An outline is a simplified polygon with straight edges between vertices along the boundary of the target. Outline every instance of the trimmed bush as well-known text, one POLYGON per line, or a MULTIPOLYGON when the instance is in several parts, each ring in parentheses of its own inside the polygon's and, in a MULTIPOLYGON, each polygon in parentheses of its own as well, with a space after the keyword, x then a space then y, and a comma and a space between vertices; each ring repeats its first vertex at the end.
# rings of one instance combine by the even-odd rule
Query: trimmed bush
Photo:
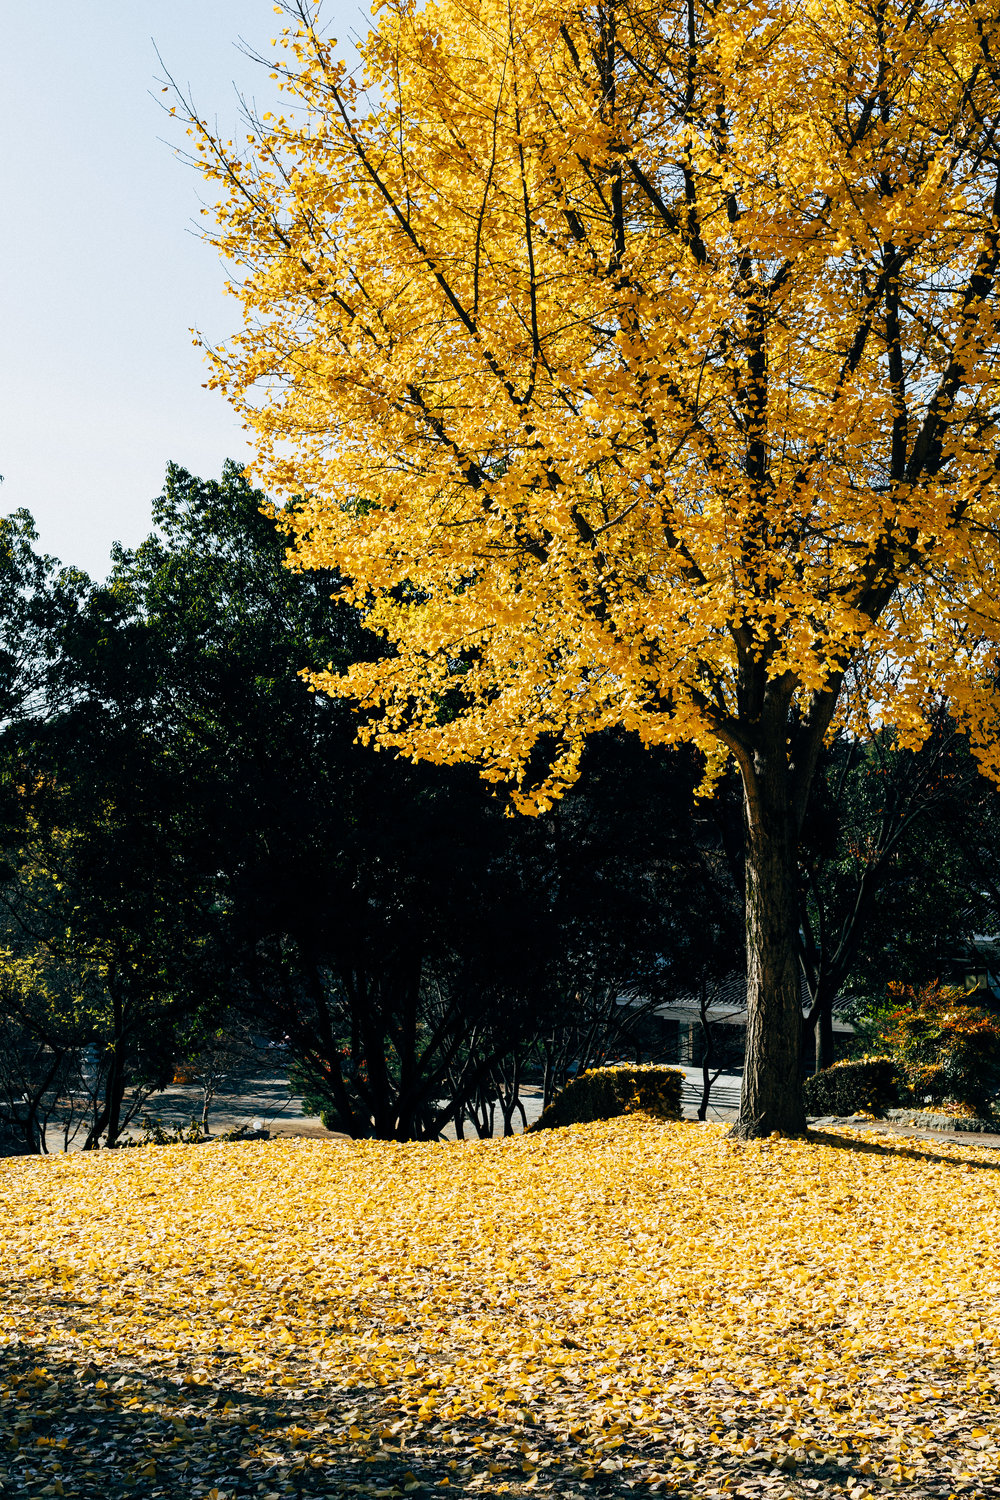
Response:
POLYGON ((901 1080, 901 1071, 893 1059, 886 1057, 867 1057, 859 1059, 841 1061, 806 1079, 803 1089, 806 1112, 810 1115, 850 1115, 858 1111, 879 1114, 898 1100, 901 1080))
POLYGON ((674 1069, 661 1066, 626 1065, 589 1070, 571 1082, 554 1099, 531 1129, 536 1130, 608 1119, 634 1112, 645 1112, 663 1119, 681 1120, 681 1091, 685 1076, 674 1069))

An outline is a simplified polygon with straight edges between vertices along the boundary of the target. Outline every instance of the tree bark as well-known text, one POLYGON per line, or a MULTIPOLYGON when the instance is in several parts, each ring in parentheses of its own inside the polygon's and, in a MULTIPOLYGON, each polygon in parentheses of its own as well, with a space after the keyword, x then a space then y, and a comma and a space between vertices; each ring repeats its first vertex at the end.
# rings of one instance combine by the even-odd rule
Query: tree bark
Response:
POLYGON ((797 946, 797 895, 796 856, 798 823, 789 780, 784 736, 766 749, 755 752, 751 763, 742 767, 746 824, 746 911, 748 1006, 747 1043, 739 1119, 732 1134, 743 1140, 778 1134, 801 1135, 806 1127, 800 1075, 800 1055, 803 1024, 797 946))
POLYGON ((815 1035, 815 1068, 817 1072, 829 1067, 836 1061, 833 1022, 833 994, 822 995, 816 1020, 815 1035))

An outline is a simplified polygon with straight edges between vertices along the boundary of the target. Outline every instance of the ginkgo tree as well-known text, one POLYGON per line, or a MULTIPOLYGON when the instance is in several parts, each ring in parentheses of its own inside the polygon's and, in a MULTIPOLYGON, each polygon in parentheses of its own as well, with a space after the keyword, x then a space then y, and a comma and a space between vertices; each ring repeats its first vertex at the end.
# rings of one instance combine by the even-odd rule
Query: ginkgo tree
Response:
POLYGON ((1000 643, 997 275, 1000 264, 1000 5, 997 0, 694 0, 388 0, 352 67, 340 58, 312 0, 289 0, 273 66, 289 108, 252 119, 242 147, 190 116, 202 163, 222 191, 209 220, 244 310, 240 332, 214 352, 215 375, 254 432, 257 474, 277 495, 301 497, 290 525, 293 567, 334 569, 388 646, 383 659, 312 676, 315 688, 356 702, 365 738, 413 757, 472 762, 535 813, 573 780, 585 736, 617 724, 649 743, 691 741, 706 754, 706 790, 728 756, 742 775, 747 833, 748 1050, 739 1134, 800 1130, 800 990, 795 947, 796 845, 818 754, 828 734, 895 724, 904 743, 918 744, 930 702, 948 702, 986 770, 1000 775, 994 680, 1000 643))

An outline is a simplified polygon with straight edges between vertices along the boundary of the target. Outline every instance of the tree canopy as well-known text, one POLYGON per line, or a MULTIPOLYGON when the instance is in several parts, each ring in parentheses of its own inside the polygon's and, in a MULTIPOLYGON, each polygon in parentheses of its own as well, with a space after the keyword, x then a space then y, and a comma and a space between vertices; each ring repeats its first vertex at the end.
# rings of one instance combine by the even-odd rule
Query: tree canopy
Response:
POLYGON ((265 121, 248 161, 208 161, 226 181, 218 243, 244 269, 245 331, 218 353, 219 378, 245 410, 259 437, 259 463, 279 494, 308 492, 293 523, 301 565, 337 564, 398 654, 320 678, 324 687, 382 709, 378 738, 440 759, 476 757, 490 773, 521 774, 532 744, 552 732, 566 745, 558 767, 569 775, 580 733, 623 721, 649 739, 742 740, 735 691, 744 659, 761 661, 768 681, 794 677, 800 715, 819 711, 862 644, 877 696, 897 695, 899 716, 921 711, 930 682, 946 685, 971 714, 996 613, 983 593, 995 564, 996 277, 1000 204, 995 127, 997 17, 987 5, 937 4, 615 4, 573 11, 539 0, 517 5, 391 4, 362 52, 373 92, 367 102, 302 3, 284 78, 302 112, 265 121), (460 675, 465 712, 442 722, 439 699, 460 675), (894 671, 876 672, 890 647, 894 671))

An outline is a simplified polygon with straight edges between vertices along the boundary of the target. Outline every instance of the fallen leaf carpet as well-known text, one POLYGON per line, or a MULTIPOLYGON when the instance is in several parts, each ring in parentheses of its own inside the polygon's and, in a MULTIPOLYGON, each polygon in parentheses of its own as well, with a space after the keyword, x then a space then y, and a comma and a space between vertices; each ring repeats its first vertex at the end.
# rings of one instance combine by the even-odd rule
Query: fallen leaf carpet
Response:
POLYGON ((1000 1304, 1000 1152, 843 1132, 741 1145, 717 1127, 636 1117, 482 1143, 399 1144, 285 1140, 69 1155, 1 1162, 0 1495, 150 1500, 526 1495, 767 1497, 1000 1496, 997 1327, 1000 1304))

